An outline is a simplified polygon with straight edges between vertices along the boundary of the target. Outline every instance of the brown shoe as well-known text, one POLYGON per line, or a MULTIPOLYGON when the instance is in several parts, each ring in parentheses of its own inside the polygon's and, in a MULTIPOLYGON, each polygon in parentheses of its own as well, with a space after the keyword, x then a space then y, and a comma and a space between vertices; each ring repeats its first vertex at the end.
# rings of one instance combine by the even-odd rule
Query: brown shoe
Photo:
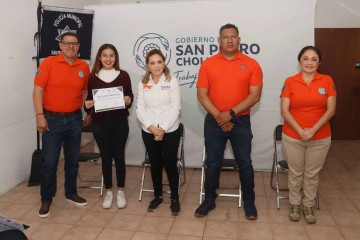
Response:
POLYGON ((305 221, 310 224, 315 224, 316 222, 316 218, 313 207, 304 207, 304 211, 303 212, 305 217, 305 221))
POLYGON ((291 221, 298 222, 300 219, 300 205, 291 205, 289 211, 289 218, 291 221))
POLYGON ((245 216, 247 220, 251 220, 252 221, 257 219, 258 217, 257 210, 255 205, 254 202, 244 202, 244 206, 245 216))
POLYGON ((66 197, 66 200, 70 202, 74 203, 78 206, 83 206, 87 205, 88 202, 83 198, 76 194, 69 197, 66 197))
POLYGON ((41 206, 41 208, 40 208, 38 213, 39 217, 44 218, 48 217, 50 213, 50 211, 51 203, 47 202, 43 202, 41 206))

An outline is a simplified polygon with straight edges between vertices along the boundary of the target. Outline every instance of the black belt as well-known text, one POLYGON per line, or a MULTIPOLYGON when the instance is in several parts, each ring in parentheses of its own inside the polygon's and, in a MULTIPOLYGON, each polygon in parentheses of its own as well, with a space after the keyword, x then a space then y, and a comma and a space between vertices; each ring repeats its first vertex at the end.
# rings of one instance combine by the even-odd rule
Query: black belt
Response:
POLYGON ((78 109, 74 111, 70 112, 56 112, 44 109, 44 114, 48 116, 55 116, 64 117, 68 116, 81 112, 81 109, 78 109))

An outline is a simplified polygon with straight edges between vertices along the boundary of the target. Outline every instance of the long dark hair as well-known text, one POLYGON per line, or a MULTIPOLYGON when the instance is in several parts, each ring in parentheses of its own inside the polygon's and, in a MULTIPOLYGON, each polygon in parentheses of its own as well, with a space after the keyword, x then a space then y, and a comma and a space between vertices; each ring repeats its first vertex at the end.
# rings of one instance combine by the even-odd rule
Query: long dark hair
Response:
POLYGON ((99 49, 96 56, 94 64, 91 71, 91 75, 94 76, 95 76, 95 74, 99 73, 99 72, 103 66, 100 60, 100 58, 102 51, 106 49, 110 49, 114 51, 115 55, 115 60, 114 67, 116 70, 120 70, 119 63, 119 59, 118 52, 115 46, 111 44, 106 44, 103 44, 99 49))
MULTIPOLYGON (((149 51, 145 59, 147 65, 149 62, 149 58, 154 55, 158 55, 163 59, 164 63, 165 63, 165 57, 161 51, 157 49, 152 49, 154 50, 149 51)), ((151 73, 148 67, 147 67, 145 75, 143 77, 142 82, 143 84, 147 84, 149 80, 150 75, 151 73)), ((166 64, 165 65, 164 70, 165 78, 166 76, 166 81, 170 81, 171 79, 170 69, 168 68, 166 64)))

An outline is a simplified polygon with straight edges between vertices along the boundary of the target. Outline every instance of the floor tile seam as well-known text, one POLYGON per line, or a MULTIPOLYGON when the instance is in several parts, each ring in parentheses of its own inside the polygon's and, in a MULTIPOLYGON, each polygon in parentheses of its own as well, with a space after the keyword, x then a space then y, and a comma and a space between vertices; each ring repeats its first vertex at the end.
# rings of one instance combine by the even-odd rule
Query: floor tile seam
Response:
MULTIPOLYGON (((138 226, 137 227, 135 232, 141 232, 149 233, 164 234, 170 234, 172 227, 173 226, 171 226, 167 232, 167 233, 158 232, 150 231, 146 231, 142 230, 140 231, 139 228, 144 220, 146 215, 142 218, 142 219, 138 226)), ((153 218, 161 217, 163 216, 153 216, 153 218)), ((173 220, 172 224, 170 225, 173 225, 175 221, 176 220, 173 220)), ((165 216, 164 218, 166 218, 165 216)))

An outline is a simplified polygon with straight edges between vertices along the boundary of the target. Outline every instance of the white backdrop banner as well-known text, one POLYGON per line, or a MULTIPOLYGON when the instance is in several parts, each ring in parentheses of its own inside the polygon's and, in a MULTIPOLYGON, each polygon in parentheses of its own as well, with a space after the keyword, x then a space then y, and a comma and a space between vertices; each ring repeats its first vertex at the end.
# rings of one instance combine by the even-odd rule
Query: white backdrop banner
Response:
MULTIPOLYGON (((130 75, 135 96, 137 92, 137 85, 145 71, 145 55, 149 49, 160 48, 166 56, 166 61, 173 75, 178 78, 181 86, 182 102, 181 120, 186 127, 185 138, 185 159, 187 167, 200 167, 202 163, 203 133, 203 121, 206 113, 197 100, 196 91, 196 83, 200 65, 206 58, 217 53, 219 49, 217 40, 219 33, 219 28, 227 23, 235 24, 239 29, 241 40, 240 51, 256 59, 262 67, 264 76, 264 86, 261 101, 252 108, 251 118, 253 132, 252 157, 255 170, 267 170, 271 169, 273 150, 273 131, 276 125, 282 122, 279 105, 280 101, 279 97, 282 85, 285 78, 298 72, 297 54, 303 46, 314 44, 314 21, 316 0, 271 0, 238 1, 226 0, 224 1, 181 1, 128 4, 96 5, 86 7, 95 10, 92 52, 94 56, 100 46, 105 43, 110 43, 115 45, 119 51, 121 68, 127 71, 130 75)), ((126 163, 130 165, 139 165, 144 159, 145 148, 141 136, 141 127, 135 115, 136 100, 131 110, 129 119, 130 131, 126 149, 126 163)), ((224 156, 231 157, 232 153, 228 148, 224 156)))

